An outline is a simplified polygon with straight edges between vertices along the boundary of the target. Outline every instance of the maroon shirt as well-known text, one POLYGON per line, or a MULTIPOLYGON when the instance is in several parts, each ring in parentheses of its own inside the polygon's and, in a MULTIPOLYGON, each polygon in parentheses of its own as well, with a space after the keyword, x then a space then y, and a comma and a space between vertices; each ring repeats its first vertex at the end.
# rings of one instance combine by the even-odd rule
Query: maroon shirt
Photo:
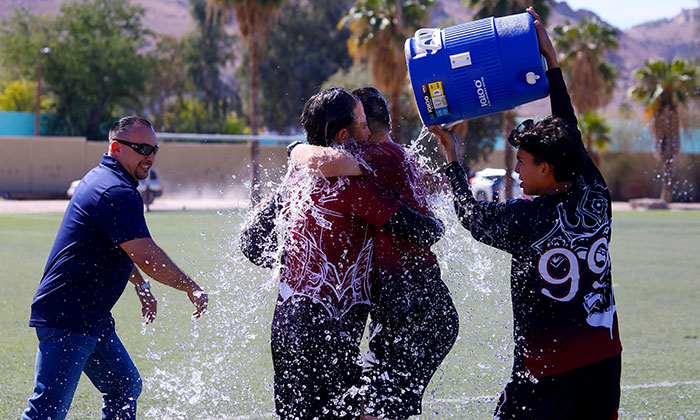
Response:
MULTIPOLYGON (((358 155, 369 167, 361 165, 363 172, 380 185, 388 189, 403 203, 412 209, 426 216, 434 216, 429 208, 425 193, 423 189, 422 171, 415 161, 411 159, 399 144, 392 142, 385 142, 374 145, 364 145, 359 148, 358 155)), ((381 279, 389 276, 412 277, 419 276, 423 273, 439 273, 439 266, 437 258, 427 246, 422 247, 414 244, 399 236, 378 230, 375 234, 375 259, 377 274, 381 279)))
POLYGON ((358 304, 370 305, 371 267, 374 248, 374 234, 403 204, 390 197, 386 191, 365 177, 343 177, 327 179, 308 176, 294 170, 290 176, 284 212, 286 223, 286 237, 284 245, 284 264, 281 269, 280 298, 285 300, 292 296, 306 296, 323 305, 330 317, 341 319, 350 308, 358 304))

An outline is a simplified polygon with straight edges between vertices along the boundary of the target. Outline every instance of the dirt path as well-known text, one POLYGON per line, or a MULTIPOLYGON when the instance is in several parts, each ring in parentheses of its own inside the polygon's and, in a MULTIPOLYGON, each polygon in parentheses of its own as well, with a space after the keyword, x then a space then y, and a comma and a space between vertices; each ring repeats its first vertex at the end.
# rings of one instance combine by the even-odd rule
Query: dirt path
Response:
MULTIPOLYGON (((204 199, 169 199, 158 199, 150 206, 150 210, 155 211, 194 210, 226 210, 244 208, 248 208, 247 200, 204 199)), ((0 198, 0 214, 17 213, 63 213, 68 205, 69 200, 8 200, 0 198)))

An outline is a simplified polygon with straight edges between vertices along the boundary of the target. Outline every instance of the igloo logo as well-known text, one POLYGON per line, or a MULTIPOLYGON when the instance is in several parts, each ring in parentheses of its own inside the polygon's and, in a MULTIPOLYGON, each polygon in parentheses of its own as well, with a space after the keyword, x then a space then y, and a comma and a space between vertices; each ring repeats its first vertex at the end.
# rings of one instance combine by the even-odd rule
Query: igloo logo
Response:
POLYGON ((481 79, 474 80, 474 83, 481 107, 491 106, 491 104, 485 84, 483 76, 481 79))

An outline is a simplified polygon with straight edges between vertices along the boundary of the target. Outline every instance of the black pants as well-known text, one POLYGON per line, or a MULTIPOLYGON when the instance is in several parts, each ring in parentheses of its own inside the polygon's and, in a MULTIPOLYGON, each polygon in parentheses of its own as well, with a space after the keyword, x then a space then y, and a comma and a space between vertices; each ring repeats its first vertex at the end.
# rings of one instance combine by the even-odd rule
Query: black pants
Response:
POLYGON ((526 420, 612 420, 617 419, 620 396, 621 356, 619 355, 568 372, 536 379, 536 383, 529 378, 514 374, 501 396, 493 418, 501 420, 511 419, 526 420))
POLYGON ((273 318, 271 341, 274 376, 274 384, 276 411, 280 419, 310 420, 315 419, 359 419, 361 406, 360 390, 362 369, 359 345, 367 318, 369 309, 367 305, 355 305, 339 320, 330 317, 323 306, 306 297, 293 297, 284 302, 278 301, 273 318))
POLYGON ((439 271, 424 279, 430 301, 430 305, 423 305, 421 310, 409 315, 399 322, 382 322, 382 312, 388 308, 372 308, 372 322, 370 326, 369 352, 365 356, 365 380, 369 383, 365 398, 365 413, 378 417, 396 419, 401 419, 422 413, 422 400, 424 392, 433 375, 451 349, 457 337, 459 326, 459 318, 448 289, 440 279, 439 271))

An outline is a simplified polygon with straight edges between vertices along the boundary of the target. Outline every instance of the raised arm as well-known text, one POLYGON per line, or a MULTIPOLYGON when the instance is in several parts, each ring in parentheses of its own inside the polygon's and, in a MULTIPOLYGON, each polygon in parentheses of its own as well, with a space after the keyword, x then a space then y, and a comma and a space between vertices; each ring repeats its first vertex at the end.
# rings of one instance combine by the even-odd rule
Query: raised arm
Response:
POLYGON ((323 147, 301 143, 292 146, 289 152, 292 160, 299 165, 307 167, 312 171, 322 175, 327 178, 342 176, 359 176, 363 175, 359 165, 353 156, 341 150, 329 147, 323 147))
POLYGON ((457 143, 453 134, 439 126, 428 126, 429 131, 437 136, 444 149, 448 163, 445 167, 445 172, 452 187, 454 207, 459 220, 465 229, 469 230, 475 239, 488 245, 510 252, 517 248, 522 241, 521 234, 524 230, 512 228, 517 224, 516 215, 521 211, 515 207, 524 205, 521 200, 498 203, 483 201, 477 201, 473 196, 467 177, 466 172, 462 166, 457 160, 457 143))
POLYGON ((140 269, 150 277, 159 282, 179 290, 186 292, 190 300, 194 305, 196 309, 192 316, 199 317, 206 310, 208 302, 208 297, 197 283, 181 270, 177 266, 157 244, 150 238, 140 238, 121 243, 120 246, 140 269))
POLYGON ((531 14, 535 20, 534 22, 538 37, 540 51, 545 58, 548 67, 547 76, 550 90, 549 94, 552 112, 552 115, 559 117, 574 127, 577 127, 577 119, 558 63, 557 56, 552 43, 546 30, 539 16, 531 6, 526 11, 531 14))

